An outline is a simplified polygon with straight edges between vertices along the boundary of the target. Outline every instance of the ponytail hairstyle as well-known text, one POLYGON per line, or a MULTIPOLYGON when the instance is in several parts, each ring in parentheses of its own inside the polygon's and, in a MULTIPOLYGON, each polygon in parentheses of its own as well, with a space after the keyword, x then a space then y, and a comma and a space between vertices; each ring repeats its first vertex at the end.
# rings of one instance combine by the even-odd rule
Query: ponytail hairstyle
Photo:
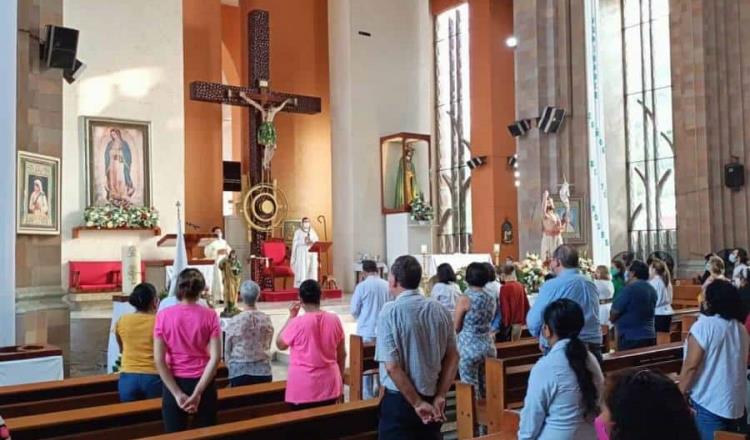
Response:
POLYGON ((598 411, 598 391, 593 380, 593 375, 588 366, 588 362, 590 354, 587 347, 578 337, 584 325, 584 315, 582 309, 578 304, 571 300, 563 298, 550 303, 546 308, 543 316, 544 322, 551 333, 561 340, 568 339, 569 341, 565 349, 565 353, 571 368, 575 373, 582 396, 584 416, 595 416, 598 411))
POLYGON ((148 283, 141 283, 137 285, 129 296, 129 303, 139 312, 145 313, 150 312, 156 296, 156 290, 154 286, 148 283))
POLYGON ((197 301, 200 297, 201 293, 205 290, 205 280, 200 271, 194 268, 187 268, 181 272, 177 280, 177 298, 180 300, 187 299, 191 301, 197 301))
POLYGON ((657 275, 661 278, 665 285, 665 286, 669 287, 671 283, 670 278, 671 280, 671 275, 668 267, 664 261, 658 259, 654 259, 651 264, 651 266, 654 270, 657 275))

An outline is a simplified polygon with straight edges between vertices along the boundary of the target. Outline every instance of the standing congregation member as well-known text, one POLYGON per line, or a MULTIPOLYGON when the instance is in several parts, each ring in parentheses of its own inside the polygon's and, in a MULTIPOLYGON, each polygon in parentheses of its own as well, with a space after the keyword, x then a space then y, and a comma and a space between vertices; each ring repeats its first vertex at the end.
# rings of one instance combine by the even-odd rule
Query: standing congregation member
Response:
POLYGON ((671 275, 668 267, 665 262, 659 260, 655 260, 651 262, 650 271, 650 283, 654 288, 657 294, 657 300, 655 308, 655 332, 670 332, 673 312, 672 306, 673 292, 673 287, 671 281, 671 275))
POLYGON ((613 300, 615 288, 611 278, 610 273, 606 266, 601 265, 596 268, 594 275, 594 283, 597 289, 599 300, 599 314, 600 324, 604 324, 609 325, 609 314, 613 300))
MULTIPOLYGON (((370 343, 375 341, 378 315, 385 303, 391 300, 387 281, 381 279, 376 262, 371 260, 364 260, 361 265, 366 278, 356 286, 351 303, 351 314, 357 321, 357 335, 361 336, 364 342, 370 343)), ((373 399, 377 394, 377 387, 372 374, 363 376, 363 399, 373 399)))
POLYGON ((618 342, 618 350, 625 350, 656 345, 656 336, 654 323, 655 309, 657 301, 657 294, 653 286, 648 282, 649 276, 649 268, 645 263, 639 260, 634 260, 630 266, 628 273, 628 283, 612 306, 610 314, 610 321, 615 325, 618 342))
POLYGON ((115 333, 122 357, 118 387, 121 402, 141 400, 161 397, 163 385, 157 370, 154 358, 153 332, 159 300, 154 286, 146 282, 136 285, 129 297, 129 303, 136 309, 135 313, 123 315, 115 325, 115 333))
POLYGON ((445 418, 445 397, 455 379, 458 359, 453 321, 446 309, 436 301, 424 297, 418 290, 422 276, 422 268, 413 256, 401 256, 393 263, 389 276, 389 288, 395 300, 386 304, 380 313, 377 334, 375 359, 380 363, 380 374, 385 392, 380 405, 378 430, 380 439, 397 440, 436 440, 442 438, 440 430, 445 418))
POLYGON ((725 265, 723 259, 717 256, 713 255, 708 259, 707 268, 708 276, 702 284, 702 291, 704 295, 707 288, 713 281, 718 280, 727 280, 725 273, 725 265))
POLYGON ((528 298, 524 286, 517 280, 515 268, 512 264, 507 264, 503 267, 501 277, 504 284, 502 284, 499 305, 500 313, 496 315, 496 319, 500 319, 499 334, 498 340, 503 341, 517 340, 520 339, 522 326, 524 325, 526 315, 530 309, 528 298))
POLYGON ((595 285, 579 272, 579 255, 576 249, 568 245, 562 245, 555 250, 550 261, 550 268, 557 276, 547 281, 541 286, 539 295, 527 316, 527 326, 531 334, 540 339, 540 345, 546 350, 549 346, 542 332, 544 311, 549 304, 558 299, 565 298, 573 300, 582 308, 584 316, 584 325, 579 337, 589 348, 597 359, 601 360, 602 353, 601 348, 602 336, 599 318, 599 304, 598 293, 595 285))
POLYGON ((749 336, 744 324, 747 312, 743 306, 736 289, 728 280, 715 280, 707 286, 699 320, 690 328, 686 346, 686 354, 679 380, 679 388, 689 399, 696 413, 696 421, 702 440, 712 440, 716 431, 746 432, 747 424, 745 416, 746 382, 749 336))
POLYGON ((276 343, 278 350, 290 350, 289 364, 285 400, 292 410, 298 410, 334 404, 343 396, 343 377, 346 354, 344 342, 344 331, 339 317, 335 314, 320 309, 321 287, 316 280, 306 280, 299 286, 299 297, 301 302, 294 303, 290 308, 289 318, 277 337, 276 343), (306 313, 298 316, 301 307, 306 313))
POLYGON ((602 407, 602 413, 596 422, 601 422, 597 427, 598 440, 696 440, 700 439, 691 410, 673 380, 661 372, 647 370, 627 369, 608 375, 602 407))
POLYGON ((154 329, 154 354, 157 368, 164 384, 162 403, 162 415, 166 433, 188 429, 188 415, 193 414, 193 428, 215 425, 217 421, 217 394, 214 378, 220 358, 221 344, 220 339, 221 335, 219 319, 215 311, 198 304, 199 295, 205 290, 205 279, 197 269, 189 268, 182 271, 177 280, 177 296, 181 303, 158 313, 154 329))
POLYGON ((613 260, 612 263, 611 276, 611 280, 613 284, 614 290, 613 300, 615 300, 625 285, 625 274, 626 270, 623 262, 619 260, 613 260))
POLYGON ((473 385, 477 398, 483 398, 485 391, 485 373, 484 368, 485 358, 497 356, 493 340, 490 334, 490 324, 495 313, 496 301, 485 288, 489 283, 489 274, 486 266, 480 263, 471 263, 466 270, 466 281, 469 287, 457 302, 454 320, 459 350, 459 373, 461 381, 473 385))
POLYGON ((738 289, 740 286, 741 277, 747 278, 748 266, 748 257, 747 253, 743 250, 739 249, 735 249, 729 257, 730 262, 734 265, 732 273, 732 281, 738 289))
POLYGON ((456 302, 461 293, 456 281, 457 281, 456 275, 451 265, 447 263, 442 263, 437 268, 437 275, 438 281, 433 287, 430 296, 444 306, 453 317, 454 311, 455 313, 456 302))
POLYGON ((481 264, 485 267, 487 273, 487 283, 484 287, 484 290, 497 302, 499 298, 501 286, 500 282, 497 279, 497 273, 496 269, 492 263, 486 262, 481 264))
POLYGON ((603 376, 596 358, 578 337, 584 326, 584 315, 580 306, 572 300, 563 298, 554 301, 545 308, 543 316, 543 333, 550 346, 550 351, 535 364, 530 373, 527 392, 521 413, 518 435, 518 440, 595 440, 596 436, 593 421, 598 412, 599 399, 603 382, 603 376))
POLYGON ((236 387, 272 381, 272 373, 270 357, 270 349, 274 331, 270 317, 256 308, 256 302, 260 293, 260 288, 255 282, 247 280, 239 288, 242 305, 242 312, 232 318, 227 325, 225 331, 225 359, 229 372, 230 387, 236 387))

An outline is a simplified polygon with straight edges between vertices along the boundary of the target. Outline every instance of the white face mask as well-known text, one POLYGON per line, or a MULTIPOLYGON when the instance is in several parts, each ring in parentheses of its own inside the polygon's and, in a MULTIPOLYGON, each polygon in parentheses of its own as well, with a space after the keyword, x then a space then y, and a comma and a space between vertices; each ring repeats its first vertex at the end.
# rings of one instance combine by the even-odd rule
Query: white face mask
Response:
POLYGON ((729 261, 732 263, 736 263, 737 259, 736 255, 734 254, 730 254, 729 257, 729 261))
POLYGON ((218 229, 215 233, 215 235, 217 238, 218 239, 222 239, 223 237, 223 232, 219 230, 218 229))
POLYGON ((310 229, 310 224, 309 222, 306 222, 302 223, 302 230, 307 231, 311 230, 310 229))
POLYGON ((624 281, 627 282, 629 281, 629 272, 626 270, 624 273, 624 281))

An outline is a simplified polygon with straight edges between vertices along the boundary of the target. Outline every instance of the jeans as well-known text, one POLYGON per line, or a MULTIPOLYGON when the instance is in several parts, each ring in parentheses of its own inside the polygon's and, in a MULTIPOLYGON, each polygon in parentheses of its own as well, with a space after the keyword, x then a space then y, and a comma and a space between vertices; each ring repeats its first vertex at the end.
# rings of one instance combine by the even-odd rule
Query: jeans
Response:
MULTIPOLYGON (((441 429, 442 423, 434 423, 424 424, 418 416, 410 403, 405 399, 401 393, 386 389, 380 404, 379 414, 378 437, 381 440, 438 440, 442 439, 441 429)), ((428 402, 432 402, 433 398, 422 396, 422 399, 428 402)))
MULTIPOLYGON (((362 376, 362 396, 363 400, 368 400, 373 398, 378 397, 380 384, 379 378, 379 374, 368 374, 362 376)), ((369 338, 367 337, 363 337, 363 342, 368 343, 376 341, 374 337, 369 338)))
MULTIPOLYGON (((192 424, 191 428, 195 428, 212 426, 217 424, 218 397, 215 383, 212 381, 203 392, 197 411, 193 416, 192 424)), ((162 401, 162 416, 166 433, 178 432, 188 429, 188 420, 189 414, 182 410, 179 406, 175 398, 168 389, 164 386, 162 401)), ((195 389, 199 381, 199 378, 180 378, 174 377, 178 386, 186 395, 190 396, 195 389)))
POLYGON ((618 350, 626 350, 646 347, 655 346, 656 344, 656 338, 642 339, 631 339, 619 338, 618 343, 618 350))
POLYGON ((320 407, 324 406, 333 405, 337 403, 339 399, 333 399, 315 402, 298 403, 298 404, 287 402, 287 405, 291 411, 295 411, 307 409, 320 407))
POLYGON ((118 389, 121 402, 126 402, 157 398, 162 396, 162 382, 158 374, 136 373, 131 373, 121 372, 118 383, 118 389))
POLYGON ((264 376, 260 376, 242 375, 229 379, 230 387, 238 387, 247 385, 251 385, 263 383, 267 383, 272 381, 272 375, 264 376))
POLYGON ((727 419, 717 415, 702 407, 695 402, 691 400, 691 404, 695 411, 695 421, 702 440, 713 440, 715 431, 727 431, 737 433, 747 433, 747 426, 746 415, 738 419, 727 419))

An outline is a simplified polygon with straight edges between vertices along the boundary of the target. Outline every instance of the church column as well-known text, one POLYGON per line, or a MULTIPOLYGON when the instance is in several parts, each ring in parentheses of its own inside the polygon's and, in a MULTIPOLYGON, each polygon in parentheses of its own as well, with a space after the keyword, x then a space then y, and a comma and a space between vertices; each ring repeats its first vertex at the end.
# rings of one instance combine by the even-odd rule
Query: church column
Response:
POLYGON ((750 194, 747 185, 736 192, 726 188, 724 180, 724 166, 732 161, 733 155, 746 166, 750 165, 750 89, 750 69, 745 68, 750 57, 750 3, 724 0, 671 0, 670 5, 674 128, 678 249, 681 276, 701 270, 705 253, 735 246, 750 248, 750 194))
POLYGON ((7 195, 15 195, 16 130, 17 42, 17 1, 6 1, 0 3, 0 72, 0 146, 0 152, 2 159, 0 159, 0 184, 6 192, 6 201, 10 201, 0 216, 0 240, 3 244, 0 248, 0 346, 15 345, 15 221, 14 196, 7 195))
POLYGON ((494 243, 500 243, 502 238, 501 227, 506 218, 514 227, 514 243, 502 247, 502 256, 518 257, 518 228, 517 190, 514 184, 514 169, 507 166, 507 159, 515 154, 517 146, 505 127, 515 120, 515 104, 514 56, 513 49, 506 46, 505 40, 513 34, 513 0, 470 0, 469 5, 471 100, 471 136, 472 156, 488 156, 487 164, 472 171, 472 251, 487 253, 492 251, 494 243))

